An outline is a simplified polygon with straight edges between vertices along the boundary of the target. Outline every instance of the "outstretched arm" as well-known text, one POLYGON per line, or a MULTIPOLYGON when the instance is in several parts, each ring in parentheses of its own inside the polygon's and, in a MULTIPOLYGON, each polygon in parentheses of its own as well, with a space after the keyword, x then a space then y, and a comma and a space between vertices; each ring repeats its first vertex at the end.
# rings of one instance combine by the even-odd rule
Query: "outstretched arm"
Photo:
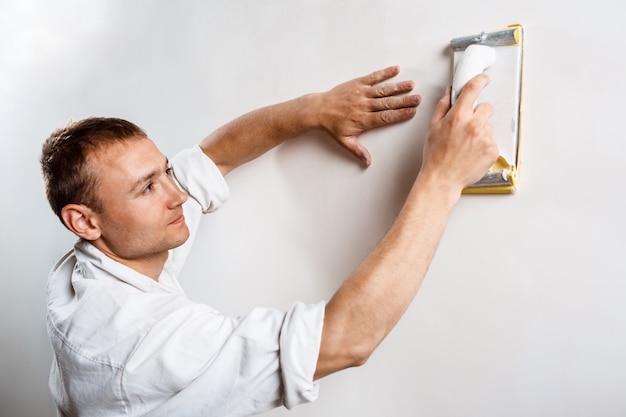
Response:
POLYGON ((342 369, 363 364, 400 319, 417 292, 433 257, 451 211, 458 200, 463 188, 481 178, 498 156, 498 150, 492 138, 492 129, 488 122, 493 110, 489 104, 480 104, 473 110, 473 102, 488 81, 487 76, 481 75, 468 82, 454 108, 450 109, 450 93, 449 88, 436 107, 425 143, 423 164, 404 206, 387 234, 374 250, 343 284, 327 304, 320 351, 315 377, 317 379, 342 369))
POLYGON ((206 155, 212 159, 224 175, 239 166, 259 156, 288 139, 292 138, 311 130, 320 129, 325 131, 366 165, 370 165, 371 159, 369 153, 358 141, 358 136, 365 131, 377 127, 410 119, 414 116, 421 99, 420 95, 407 95, 414 87, 413 81, 405 81, 381 84, 399 73, 399 67, 393 66, 344 83, 324 93, 309 94, 286 102, 262 108, 246 114, 221 127, 203 140, 200 145, 206 155))

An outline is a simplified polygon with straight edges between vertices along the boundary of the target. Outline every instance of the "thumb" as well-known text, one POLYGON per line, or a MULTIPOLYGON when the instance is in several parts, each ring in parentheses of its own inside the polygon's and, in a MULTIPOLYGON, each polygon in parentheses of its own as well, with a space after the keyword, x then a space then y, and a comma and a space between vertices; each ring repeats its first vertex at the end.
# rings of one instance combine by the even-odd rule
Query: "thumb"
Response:
POLYGON ((439 101, 436 106, 432 117, 431 124, 434 124, 438 122, 443 119, 451 107, 451 86, 448 86, 443 96, 439 101))
POLYGON ((371 163, 371 156, 369 152, 358 140, 357 136, 351 136, 343 139, 340 143, 344 147, 363 163, 365 166, 369 166, 371 163))

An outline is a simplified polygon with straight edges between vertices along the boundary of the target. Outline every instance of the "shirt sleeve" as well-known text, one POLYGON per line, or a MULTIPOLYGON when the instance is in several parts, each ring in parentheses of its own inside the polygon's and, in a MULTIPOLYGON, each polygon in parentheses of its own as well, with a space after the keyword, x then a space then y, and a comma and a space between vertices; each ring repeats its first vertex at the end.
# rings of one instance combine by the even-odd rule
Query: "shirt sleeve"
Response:
MULTIPOLYGON (((156 391, 168 390, 173 395, 151 411, 147 416, 195 416, 200 415, 223 416, 242 416, 256 414, 283 405, 289 408, 318 399, 318 383, 313 381, 321 339, 325 302, 313 305, 295 304, 287 313, 271 309, 255 309, 242 318, 228 318, 196 305, 197 311, 178 311, 156 326, 165 328, 151 330, 124 371, 126 378, 122 386, 133 386, 132 394, 149 403, 156 391), (154 387, 146 381, 145 375, 153 375, 154 387), (138 384, 132 380, 134 375, 138 375, 138 384)), ((130 403, 137 403, 132 397, 130 403)))
POLYGON ((229 188, 223 176, 214 162, 204 154, 199 145, 195 145, 194 147, 181 151, 170 160, 174 178, 181 189, 187 193, 189 197, 187 201, 183 206, 186 223, 189 229, 190 235, 186 242, 181 246, 170 251, 170 255, 159 280, 163 284, 179 288, 176 278, 182 269, 190 251, 198 229, 202 214, 214 212, 223 206, 229 198, 229 188))
POLYGON ((325 302, 314 305, 307 305, 300 303, 295 304, 287 313, 281 330, 280 343, 280 358, 281 370, 284 387, 283 404, 289 409, 301 404, 314 401, 318 398, 319 385, 313 382, 313 377, 316 369, 320 346, 325 307, 325 302))
POLYGON ((199 204, 203 213, 210 213, 220 208, 227 200, 229 196, 229 190, 224 178, 215 163, 207 156, 202 151, 198 144, 193 147, 182 151, 172 158, 170 162, 173 169, 174 176, 181 187, 193 199, 199 204))

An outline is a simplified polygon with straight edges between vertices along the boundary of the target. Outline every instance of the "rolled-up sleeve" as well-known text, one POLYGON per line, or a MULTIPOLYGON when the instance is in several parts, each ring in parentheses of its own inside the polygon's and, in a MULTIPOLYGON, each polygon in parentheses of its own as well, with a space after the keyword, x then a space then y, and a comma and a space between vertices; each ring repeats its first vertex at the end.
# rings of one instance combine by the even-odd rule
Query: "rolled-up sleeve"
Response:
POLYGON ((175 178, 181 186, 201 207, 204 214, 209 213, 214 211, 221 207, 228 199, 229 195, 229 190, 224 178, 215 163, 205 155, 198 144, 193 147, 179 152, 171 161, 172 166, 175 178))
MULTIPOLYGON (((288 408, 316 400, 318 396, 318 384, 313 379, 319 353, 325 306, 325 301, 312 305, 297 303, 286 312, 270 309, 259 308, 240 318, 229 318, 218 315, 189 313, 182 314, 185 323, 161 323, 172 331, 154 331, 149 333, 159 335, 159 340, 146 340, 142 343, 146 349, 133 361, 138 367, 131 366, 126 375, 152 373, 155 365, 168 376, 171 391, 177 393, 146 415, 155 416, 175 415, 180 416, 210 415, 215 416, 243 416, 255 414, 283 405, 288 408)), ((144 387, 143 399, 158 387, 144 387)))
POLYGON ((298 302, 287 312, 282 328, 280 340, 280 358, 282 377, 284 384, 284 393, 283 402, 286 408, 290 409, 300 404, 316 400, 318 396, 319 386, 313 379, 319 355, 325 303, 320 303, 316 305, 307 305, 298 302))
MULTIPOLYGON (((164 311, 156 312, 151 316, 159 317, 135 351, 125 370, 122 386, 130 387, 135 398, 128 398, 130 404, 145 404, 136 413, 154 416, 243 416, 255 414, 283 405, 288 408, 317 400, 319 387, 313 380, 319 354, 324 316, 325 302, 309 305, 297 302, 287 312, 264 308, 253 309, 249 314, 236 318, 224 316, 207 306, 181 300, 182 304, 168 304, 164 311), (154 383, 146 383, 145 375, 160 376, 151 379, 154 383)), ((228 198, 228 187, 217 166, 197 146, 177 154, 171 161, 175 179, 190 197, 186 204, 185 214, 191 234, 187 243, 173 251, 160 280, 165 283, 169 276, 176 276, 183 263, 202 214, 212 212, 221 207, 228 198)))
POLYGON ((170 161, 173 171, 173 175, 180 188, 188 194, 189 198, 183 206, 186 223, 190 232, 190 236, 184 244, 170 251, 170 256, 159 279, 161 283, 178 286, 178 284, 171 284, 182 269, 193 244, 203 214, 211 213, 222 207, 229 198, 229 189, 225 179, 214 162, 204 154, 199 145, 184 150, 175 155, 170 161))

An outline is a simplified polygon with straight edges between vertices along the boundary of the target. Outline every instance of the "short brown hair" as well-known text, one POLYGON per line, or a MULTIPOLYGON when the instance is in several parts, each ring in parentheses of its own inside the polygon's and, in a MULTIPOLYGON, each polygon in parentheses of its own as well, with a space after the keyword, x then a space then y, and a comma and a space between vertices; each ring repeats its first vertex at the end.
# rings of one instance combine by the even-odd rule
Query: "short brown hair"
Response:
POLYGON ((146 134, 141 128, 134 124, 125 120, 116 118, 93 117, 69 123, 65 126, 54 131, 43 144, 40 162, 47 198, 53 211, 63 223, 62 210, 67 204, 83 204, 98 212, 102 212, 102 207, 96 192, 97 180, 94 170, 88 165, 88 157, 91 152, 106 145, 137 137, 146 138, 146 134))

